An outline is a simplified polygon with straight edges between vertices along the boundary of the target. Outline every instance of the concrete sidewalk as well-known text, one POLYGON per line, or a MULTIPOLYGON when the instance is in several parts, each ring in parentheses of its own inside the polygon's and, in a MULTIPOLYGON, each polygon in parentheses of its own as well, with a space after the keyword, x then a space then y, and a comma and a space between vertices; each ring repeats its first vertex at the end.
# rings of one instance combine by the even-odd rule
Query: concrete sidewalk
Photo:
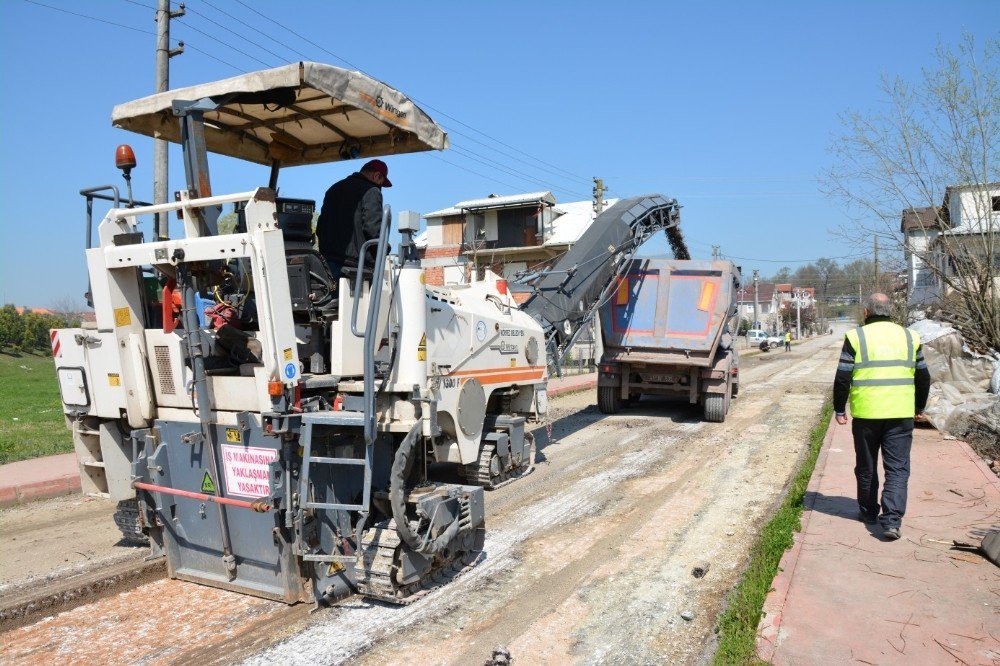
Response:
MULTIPOLYGON (((81 486, 75 452, 0 465, 0 508, 10 507, 25 502, 54 497, 80 492, 81 486)), ((548 383, 548 396, 554 397, 559 395, 592 388, 596 385, 597 372, 550 379, 548 383)))
POLYGON ((831 425, 806 496, 801 533, 796 534, 794 546, 783 556, 758 629, 757 656, 773 664, 995 664, 1000 662, 1000 569, 979 555, 949 549, 952 539, 978 544, 986 530, 1000 528, 1000 485, 997 478, 964 442, 945 440, 936 430, 917 429, 912 450, 908 505, 899 542, 883 541, 880 528, 858 522, 851 427, 831 425))
POLYGON ((76 453, 67 453, 0 465, 0 509, 21 503, 79 492, 81 488, 76 453))

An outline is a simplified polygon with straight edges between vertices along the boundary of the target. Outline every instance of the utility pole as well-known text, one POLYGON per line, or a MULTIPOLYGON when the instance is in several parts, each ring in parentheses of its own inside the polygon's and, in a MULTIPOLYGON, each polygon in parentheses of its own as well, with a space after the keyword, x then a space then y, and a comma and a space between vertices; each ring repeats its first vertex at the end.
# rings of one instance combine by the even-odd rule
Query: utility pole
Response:
POLYGON ((796 299, 796 338, 797 340, 801 338, 801 304, 802 294, 801 290, 795 293, 796 299))
MULTIPOLYGON (((171 11, 170 0, 159 0, 156 15, 157 31, 156 54, 156 92, 160 93, 169 90, 169 59, 183 53, 183 42, 175 49, 170 49, 169 25, 171 19, 185 15, 184 3, 180 4, 178 12, 171 11)), ((155 204, 166 203, 168 198, 168 143, 165 139, 154 138, 154 159, 153 192, 155 204)), ((157 240, 169 238, 169 214, 155 214, 154 236, 157 240)))
POLYGON ((759 290, 758 286, 759 276, 759 271, 755 268, 753 272, 754 296, 754 320, 753 327, 758 328, 759 296, 759 290))
POLYGON ((595 215, 599 215, 603 212, 605 203, 604 200, 604 195, 607 190, 603 183, 603 179, 595 177, 593 179, 594 185, 593 190, 594 202, 593 206, 595 215))

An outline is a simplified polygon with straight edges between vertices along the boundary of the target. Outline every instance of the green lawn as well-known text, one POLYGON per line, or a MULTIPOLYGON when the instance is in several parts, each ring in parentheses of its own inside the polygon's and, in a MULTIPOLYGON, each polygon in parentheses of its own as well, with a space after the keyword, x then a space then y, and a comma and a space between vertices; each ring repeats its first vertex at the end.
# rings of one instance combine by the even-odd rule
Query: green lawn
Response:
POLYGON ((52 357, 27 353, 16 353, 0 352, 0 464, 58 453, 64 453, 73 451, 71 434, 64 421, 52 357))

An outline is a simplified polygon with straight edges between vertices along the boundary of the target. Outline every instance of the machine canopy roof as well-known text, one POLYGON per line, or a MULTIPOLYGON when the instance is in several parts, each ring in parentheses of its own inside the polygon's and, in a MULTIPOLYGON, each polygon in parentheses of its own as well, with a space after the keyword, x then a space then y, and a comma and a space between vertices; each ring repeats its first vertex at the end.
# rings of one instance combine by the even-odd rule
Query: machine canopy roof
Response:
POLYGON ((359 72, 313 62, 301 62, 209 83, 172 90, 116 106, 112 114, 112 125, 127 130, 180 143, 180 124, 173 114, 172 105, 175 100, 195 101, 210 97, 219 107, 205 114, 205 139, 209 151, 267 165, 277 158, 284 167, 431 150, 442 150, 448 147, 447 133, 402 93, 359 72))

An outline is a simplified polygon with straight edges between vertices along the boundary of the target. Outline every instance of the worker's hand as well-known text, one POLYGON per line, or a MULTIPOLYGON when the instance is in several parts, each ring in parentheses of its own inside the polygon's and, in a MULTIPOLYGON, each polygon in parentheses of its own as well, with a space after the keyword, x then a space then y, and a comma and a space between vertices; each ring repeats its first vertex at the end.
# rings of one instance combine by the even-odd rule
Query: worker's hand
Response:
POLYGON ((915 422, 919 423, 923 423, 927 422, 927 419, 923 411, 916 413, 914 418, 915 422))
POLYGON ((844 415, 836 415, 835 420, 836 418, 836 422, 840 425, 846 425, 848 421, 846 414, 844 415))

